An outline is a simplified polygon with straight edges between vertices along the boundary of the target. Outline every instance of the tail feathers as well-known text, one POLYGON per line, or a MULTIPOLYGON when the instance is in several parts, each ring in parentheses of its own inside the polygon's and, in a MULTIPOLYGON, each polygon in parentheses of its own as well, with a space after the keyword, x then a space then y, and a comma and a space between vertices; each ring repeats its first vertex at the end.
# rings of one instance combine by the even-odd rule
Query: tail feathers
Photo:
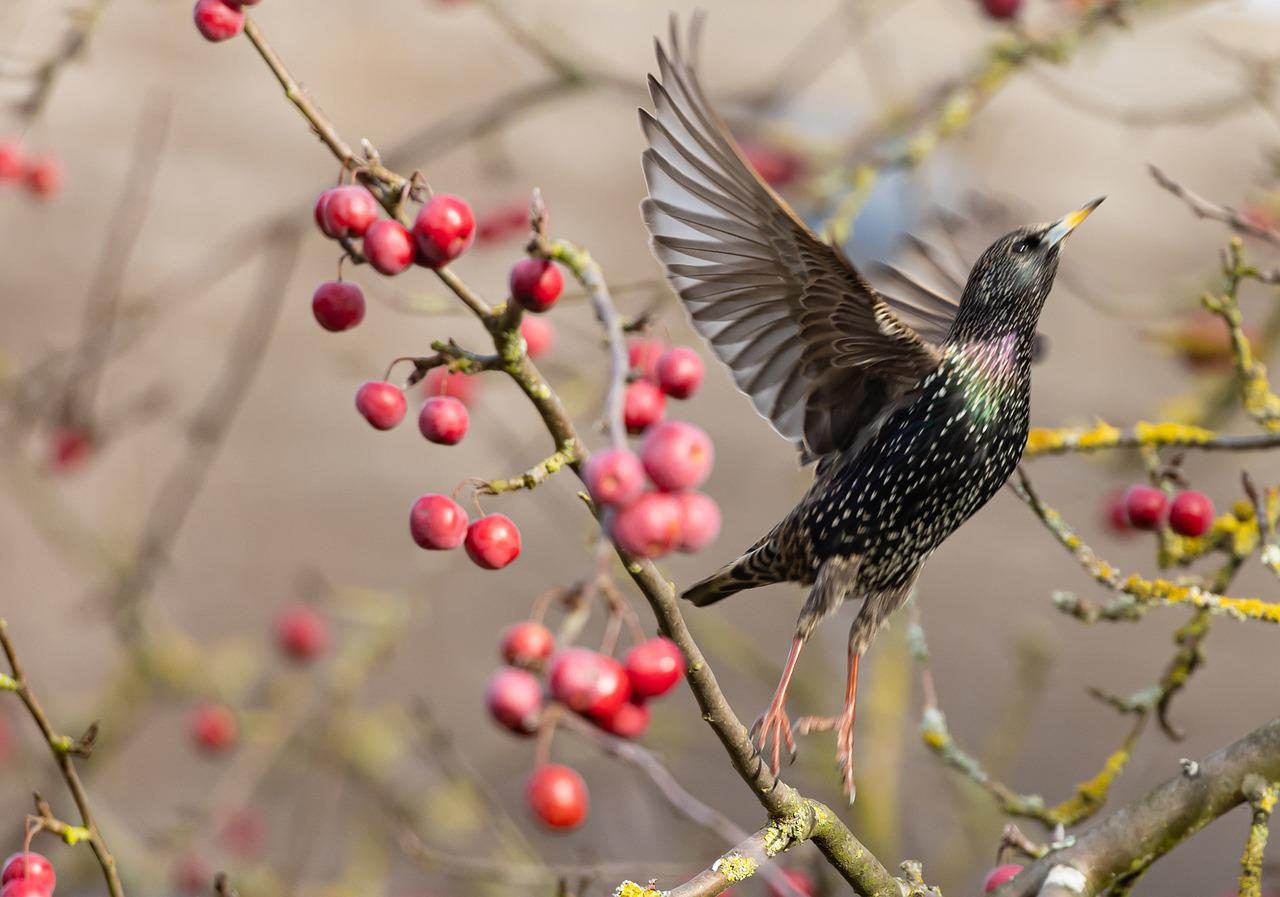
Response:
POLYGON ((682 594, 682 598, 699 607, 707 606, 742 591, 782 581, 784 578, 775 571, 776 552, 767 543, 752 550, 711 576, 693 585, 682 594))

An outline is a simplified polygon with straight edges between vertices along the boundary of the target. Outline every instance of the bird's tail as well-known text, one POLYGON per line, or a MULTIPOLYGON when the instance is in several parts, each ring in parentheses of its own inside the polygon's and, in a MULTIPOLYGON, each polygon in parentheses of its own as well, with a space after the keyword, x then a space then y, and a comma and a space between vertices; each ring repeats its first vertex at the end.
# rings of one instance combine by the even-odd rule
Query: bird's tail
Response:
POLYGON ((682 598, 699 607, 708 606, 741 591, 783 581, 776 571, 777 552, 769 541, 763 541, 732 563, 724 567, 713 575, 698 582, 683 592, 682 598))

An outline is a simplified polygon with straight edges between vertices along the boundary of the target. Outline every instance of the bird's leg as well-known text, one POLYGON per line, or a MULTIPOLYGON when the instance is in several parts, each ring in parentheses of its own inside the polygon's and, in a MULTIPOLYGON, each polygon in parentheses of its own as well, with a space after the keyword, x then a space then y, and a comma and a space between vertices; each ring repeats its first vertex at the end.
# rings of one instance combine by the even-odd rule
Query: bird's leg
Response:
POLYGON ((856 794, 853 763, 853 739, 856 710, 857 683, 861 651, 851 642, 849 649, 848 672, 844 709, 838 717, 803 717, 796 722, 796 730, 802 735, 817 731, 836 730, 836 754, 837 764, 841 772, 844 791, 850 803, 854 801, 856 794))
POLYGON ((770 705, 752 725, 750 735, 756 748, 763 757, 771 741, 770 768, 775 776, 780 772, 780 753, 782 744, 785 740, 791 761, 795 757, 796 747, 791 724, 785 710, 786 696, 798 658, 805 643, 805 637, 797 632, 792 642, 782 675, 770 705))

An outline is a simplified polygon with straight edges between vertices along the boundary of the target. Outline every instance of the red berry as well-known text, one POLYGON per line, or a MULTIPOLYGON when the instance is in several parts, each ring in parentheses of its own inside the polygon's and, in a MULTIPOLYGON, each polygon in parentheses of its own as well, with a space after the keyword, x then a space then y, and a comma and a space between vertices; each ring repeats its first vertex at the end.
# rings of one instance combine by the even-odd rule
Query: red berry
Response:
POLYGON ((407 411, 407 402, 403 391, 392 384, 384 381, 371 381, 363 384, 356 393, 355 404, 359 413, 376 429, 385 431, 397 426, 403 419, 407 411))
POLYGON ((656 368, 658 383, 663 392, 672 398, 685 399, 693 395, 701 383, 704 372, 703 360, 692 350, 684 347, 677 347, 668 350, 659 357, 656 368))
POLYGON ((489 713, 499 725, 517 734, 532 734, 537 729, 542 707, 542 689, 537 678, 526 670, 506 667, 497 671, 491 679, 486 691, 485 702, 489 713))
POLYGON ((90 433, 82 427, 72 425, 60 427, 53 432, 50 439, 49 466, 55 473, 70 473, 82 466, 89 457, 93 448, 93 441, 90 433))
POLYGON ((799 156, 792 152, 766 144, 746 143, 742 145, 742 152, 750 165, 769 186, 780 189, 789 185, 801 174, 803 165, 799 156))
POLYGON ((716 540, 719 534, 721 526, 721 516, 717 503, 703 492, 683 492, 676 495, 681 511, 680 535, 677 547, 679 551, 690 553, 700 551, 716 540))
POLYGON ((447 496, 439 494, 426 494, 416 500, 410 513, 410 532, 415 542, 419 547, 430 550, 452 550, 462 544, 467 534, 468 520, 467 514, 457 503, 447 496))
POLYGON ((332 190, 326 190, 319 195, 313 209, 313 218, 316 225, 324 235, 331 238, 335 238, 340 235, 336 232, 331 231, 326 211, 327 204, 333 192, 332 190))
POLYGON ((465 535, 465 547, 468 555, 474 563, 485 569, 500 569, 508 565, 519 556, 521 545, 520 533, 513 521, 504 515, 496 513, 484 516, 470 525, 465 535))
POLYGON ((469 413, 465 404, 458 399, 447 396, 433 396, 424 403, 419 415, 419 428, 423 436, 433 443, 445 445, 455 445, 466 435, 469 425, 469 413))
POLYGON ((679 544, 681 520, 681 505, 674 495, 661 492, 647 492, 631 504, 615 513, 610 528, 612 537, 624 551, 640 557, 655 558, 669 553, 679 544))
POLYGON ((23 880, 33 884, 47 897, 53 892, 56 882, 56 873, 51 862, 41 854, 33 852, 19 853, 13 854, 6 859, 0 872, 0 884, 7 884, 13 881, 23 880))
POLYGON ((521 321, 520 330, 521 335, 525 342, 528 356, 535 359, 546 354, 552 349, 555 339, 555 331, 554 326, 549 320, 539 317, 523 317, 521 321))
POLYGON ((650 721, 651 713, 648 705, 633 703, 629 701, 620 705, 618 709, 609 715, 593 717, 593 721, 603 730, 621 738, 632 740, 639 738, 646 730, 650 721))
POLYGON ((25 164, 20 145, 16 141, 0 140, 0 183, 19 180, 25 171, 25 164))
POLYGON ((1145 485, 1134 485, 1127 490, 1124 497, 1126 511, 1130 524, 1135 528, 1145 530, 1157 530, 1164 523, 1167 501, 1165 494, 1159 489, 1145 485))
POLYGON ((198 747, 212 753, 225 751, 233 745, 237 738, 238 728, 235 717, 229 709, 220 704, 201 704, 195 711, 191 719, 191 733, 198 747))
POLYGON ((640 433, 653 424, 662 419, 665 411, 665 396, 658 386, 648 380, 636 380, 627 386, 624 396, 624 421, 627 431, 633 434, 640 433))
POLYGON ((639 457, 627 448, 610 448, 599 451, 590 457, 583 469, 584 481, 593 500, 601 506, 620 507, 632 503, 643 493, 645 482, 644 469, 639 457))
POLYGON ((988 873, 983 886, 984 893, 990 893, 1011 880, 1021 872, 1023 868, 1020 864, 1004 864, 995 867, 988 873))
POLYGON ((328 281, 321 284, 315 291, 312 298, 312 310, 317 321, 326 331, 337 332, 348 330, 360 324, 364 317, 366 306, 363 293, 359 286, 353 283, 341 281, 328 281))
POLYGON ((480 217, 477 222, 476 231, 477 239, 483 242, 495 241, 524 230, 528 227, 529 219, 528 206, 522 199, 507 205, 491 210, 480 217))
POLYGON ((512 298, 527 311, 538 313, 546 312, 552 308, 560 296, 563 286, 563 277, 556 264, 546 259, 532 258, 525 258, 516 263, 511 269, 509 282, 512 298))
POLYGON ((1019 11, 1023 0, 982 0, 984 9, 987 15, 994 19, 1008 19, 1014 17, 1019 11))
POLYGON ((413 233, 419 262, 427 267, 441 268, 459 256, 471 245, 475 227, 474 216, 468 204, 458 197, 446 194, 437 194, 429 199, 419 212, 413 226, 413 233))
POLYGON ((530 620, 514 623, 505 630, 501 639, 501 654, 505 662, 511 665, 524 668, 537 667, 553 653, 555 645, 555 637, 549 629, 540 623, 530 620))
POLYGON ((662 343, 654 340, 642 339, 634 339, 628 342, 628 356, 630 369, 651 382, 656 383, 658 378, 657 371, 658 360, 664 352, 664 347, 662 343))
POLYGON ((586 783, 578 772, 566 766, 555 764, 546 764, 535 770, 526 782, 526 798, 532 811, 549 828, 561 830, 571 830, 581 825, 588 814, 589 798, 586 783))
POLYGON ((363 249, 366 259, 375 270, 384 275, 393 276, 401 273, 409 268, 414 258, 413 240, 407 229, 398 222, 391 219, 379 219, 368 228, 363 241, 363 249))
MULTIPOLYGON (((815 880, 810 873, 803 869, 795 867, 788 867, 779 870, 795 890, 807 897, 811 897, 815 894, 817 889, 815 880)), ((768 886, 771 897, 784 897, 784 893, 770 882, 768 886)))
POLYGON ((673 641, 664 637, 655 637, 633 647, 625 657, 625 668, 632 687, 633 697, 641 699, 656 697, 666 693, 679 681, 684 668, 683 656, 673 641))
POLYGON ((1131 529, 1127 510, 1125 504, 1125 489, 1115 489, 1108 492, 1104 500, 1103 519, 1107 526, 1114 532, 1120 534, 1130 533, 1131 529))
POLYGON ((553 659, 548 679, 552 695, 575 712, 595 718, 610 717, 631 695, 631 685, 625 669, 615 658, 584 648, 570 648, 557 654, 553 659))
POLYGON ((62 166, 57 160, 49 156, 45 156, 33 160, 29 160, 25 168, 24 177, 27 187, 37 196, 48 197, 57 193, 61 188, 64 178, 62 166))
POLYGON ((469 407, 472 403, 479 380, 464 374, 448 372, 445 368, 438 367, 430 370, 423 382, 423 391, 426 396, 445 395, 455 397, 469 407))
POLYGON ((363 236, 378 219, 379 207, 377 200, 365 187, 357 185, 348 185, 330 189, 322 196, 323 206, 318 206, 323 219, 322 230, 330 236, 363 236))
POLYGON ((37 883, 26 879, 16 879, 0 886, 0 897, 50 897, 50 892, 46 890, 37 883))
POLYGON ((276 621, 276 631, 279 647, 287 656, 300 661, 309 661, 323 653, 329 644, 330 636, 328 623, 325 617, 309 606, 298 604, 287 608, 281 612, 276 621))
POLYGON ((696 488, 702 484, 710 473, 714 460, 714 450, 709 436, 697 426, 681 421, 669 421, 655 427, 649 431, 641 447, 641 458, 646 472, 658 488, 668 491, 696 488))
POLYGON ((195 25, 203 37, 212 42, 220 42, 235 36, 241 32, 244 22, 244 14, 238 5, 233 5, 222 0, 197 0, 193 12, 195 25))
POLYGON ((1197 537, 1204 535, 1212 525, 1214 516, 1213 502, 1204 493, 1188 490, 1179 493, 1172 502, 1169 513, 1169 525, 1174 532, 1182 536, 1197 537))

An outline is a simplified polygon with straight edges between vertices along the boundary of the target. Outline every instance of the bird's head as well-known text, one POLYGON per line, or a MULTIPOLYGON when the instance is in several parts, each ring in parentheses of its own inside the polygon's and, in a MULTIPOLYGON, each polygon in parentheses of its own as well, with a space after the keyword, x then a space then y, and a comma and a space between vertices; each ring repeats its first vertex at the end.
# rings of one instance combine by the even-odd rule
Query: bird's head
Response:
POLYGON ((986 338, 1018 331, 1033 333, 1044 303, 1052 287, 1062 247, 1067 236, 1104 200, 1100 197, 1053 222, 1019 228, 998 239, 980 257, 969 275, 952 334, 953 338, 986 338))

